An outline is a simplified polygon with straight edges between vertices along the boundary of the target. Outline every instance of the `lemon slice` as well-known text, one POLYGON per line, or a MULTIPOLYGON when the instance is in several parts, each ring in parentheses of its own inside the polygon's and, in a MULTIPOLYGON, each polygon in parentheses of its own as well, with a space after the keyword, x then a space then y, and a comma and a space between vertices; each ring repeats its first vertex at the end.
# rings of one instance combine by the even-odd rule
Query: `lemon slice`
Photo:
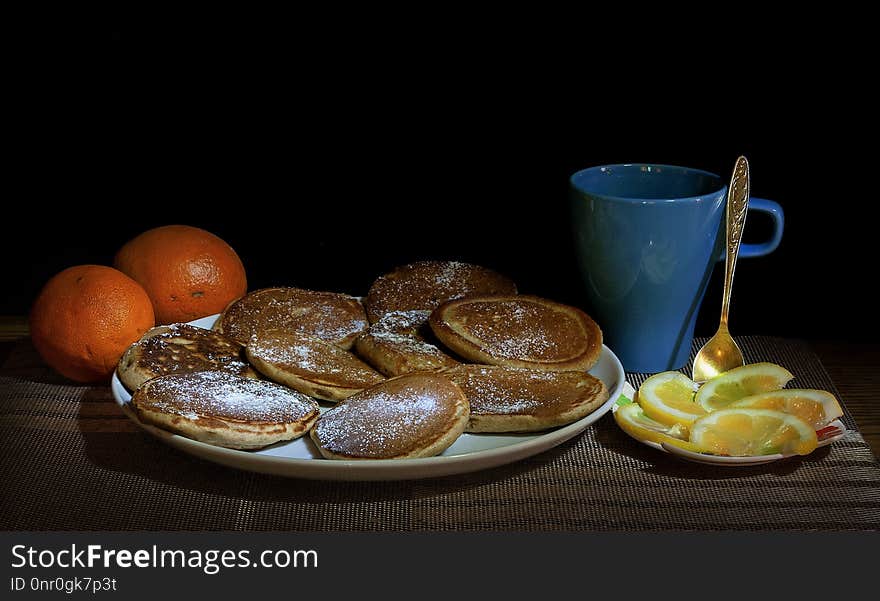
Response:
POLYGON ((631 403, 617 408, 613 415, 616 422, 627 434, 640 441, 650 441, 659 444, 666 443, 695 452, 701 452, 699 448, 687 441, 687 430, 679 424, 670 426, 656 421, 645 415, 643 410, 637 403, 631 403))
POLYGON ((689 440, 705 452, 721 455, 734 456, 753 456, 779 453, 785 455, 795 454, 806 455, 816 449, 818 443, 816 433, 812 426, 797 416, 775 410, 740 407, 717 410, 695 421, 691 427, 689 440))
POLYGON ((726 407, 732 403, 748 396, 781 389, 794 377, 789 371, 778 365, 770 363, 755 363, 733 369, 711 379, 700 388, 695 398, 696 403, 705 410, 710 412, 726 407))
POLYGON ((817 431, 834 419, 843 416, 842 409, 835 396, 826 391, 809 389, 785 389, 749 396, 732 403, 729 407, 745 407, 777 410, 794 415, 804 420, 817 431))
POLYGON ((694 402, 693 398, 697 385, 691 380, 679 372, 668 371, 660 373, 650 377, 640 386, 638 393, 638 402, 647 416, 658 422, 671 426, 678 424, 685 429, 699 417, 705 414, 705 410, 694 402))

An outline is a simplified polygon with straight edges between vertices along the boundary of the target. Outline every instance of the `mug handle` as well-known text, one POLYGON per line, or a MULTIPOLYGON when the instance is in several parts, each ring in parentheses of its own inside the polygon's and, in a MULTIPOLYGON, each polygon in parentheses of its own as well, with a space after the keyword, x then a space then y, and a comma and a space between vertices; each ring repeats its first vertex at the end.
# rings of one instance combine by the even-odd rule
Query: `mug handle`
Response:
POLYGON ((782 237, 784 226, 784 213, 782 207, 777 203, 767 199, 751 197, 749 200, 749 210, 755 210, 769 214, 773 220, 773 234, 769 241, 757 244, 741 244, 739 252, 739 257, 758 257, 766 255, 774 251, 779 245, 782 237))

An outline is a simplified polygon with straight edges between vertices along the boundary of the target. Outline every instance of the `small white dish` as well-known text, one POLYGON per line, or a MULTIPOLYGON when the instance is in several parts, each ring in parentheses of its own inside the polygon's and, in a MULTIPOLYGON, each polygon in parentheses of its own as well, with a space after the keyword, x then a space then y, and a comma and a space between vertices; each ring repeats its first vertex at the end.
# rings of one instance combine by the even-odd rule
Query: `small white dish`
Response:
MULTIPOLYGON (((244 451, 222 448, 186 438, 140 422, 129 404, 131 396, 114 371, 111 382, 112 395, 126 415, 146 431, 172 447, 201 458, 238 469, 283 476, 328 480, 398 480, 434 477, 471 472, 511 463, 537 454, 559 445, 580 433, 607 413, 615 404, 625 383, 623 367, 611 350, 604 346, 599 360, 589 372, 604 382, 610 393, 608 401, 592 413, 573 423, 545 432, 517 434, 463 434, 439 456, 425 458, 392 460, 329 460, 322 458, 308 436, 255 451, 244 451)), ((216 315, 189 322, 198 327, 211 328, 216 320, 216 315)), ((330 407, 325 403, 321 411, 330 407)))
MULTIPOLYGON (((637 438, 626 432, 634 439, 657 450, 671 454, 688 461, 705 464, 724 466, 756 466, 770 463, 800 455, 788 455, 779 454, 737 457, 714 455, 706 453, 698 453, 667 444, 637 438)), ((830 422, 819 434, 818 448, 824 447, 844 437, 847 431, 846 427, 838 418, 830 422)), ((620 394, 631 400, 635 397, 636 390, 626 381, 620 394)), ((612 412, 616 412, 618 406, 615 402, 612 412)))

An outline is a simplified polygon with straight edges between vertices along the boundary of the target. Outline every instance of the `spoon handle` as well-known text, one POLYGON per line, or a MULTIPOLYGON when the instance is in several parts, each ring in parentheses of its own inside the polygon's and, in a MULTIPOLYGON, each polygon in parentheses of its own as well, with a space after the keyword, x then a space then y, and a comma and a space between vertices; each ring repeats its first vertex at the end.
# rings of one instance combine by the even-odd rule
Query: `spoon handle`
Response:
POLYGON ((723 327, 727 328, 733 278, 749 202, 749 166, 746 158, 741 156, 737 159, 728 190, 726 213, 726 250, 725 273, 722 302, 721 323, 723 327))

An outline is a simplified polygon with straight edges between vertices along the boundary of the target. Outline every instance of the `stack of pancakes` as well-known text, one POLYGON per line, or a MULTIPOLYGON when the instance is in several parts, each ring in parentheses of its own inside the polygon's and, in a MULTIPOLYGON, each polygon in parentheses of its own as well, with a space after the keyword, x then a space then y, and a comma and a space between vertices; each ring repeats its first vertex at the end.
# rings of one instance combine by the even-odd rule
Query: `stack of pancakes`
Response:
POLYGON ((341 459, 383 459, 433 456, 448 448, 462 432, 532 432, 571 423, 594 411, 609 398, 603 383, 587 373, 600 356, 602 331, 584 311, 539 297, 520 295, 512 280, 483 267, 458 262, 424 261, 400 267, 376 280, 364 299, 343 294, 287 288, 257 289, 227 306, 210 331, 181 323, 154 328, 124 354, 118 368, 119 378, 133 392, 132 405, 142 421, 203 442, 231 448, 253 449, 308 434, 325 458, 341 459), (322 412, 317 400, 336 404, 322 412))

